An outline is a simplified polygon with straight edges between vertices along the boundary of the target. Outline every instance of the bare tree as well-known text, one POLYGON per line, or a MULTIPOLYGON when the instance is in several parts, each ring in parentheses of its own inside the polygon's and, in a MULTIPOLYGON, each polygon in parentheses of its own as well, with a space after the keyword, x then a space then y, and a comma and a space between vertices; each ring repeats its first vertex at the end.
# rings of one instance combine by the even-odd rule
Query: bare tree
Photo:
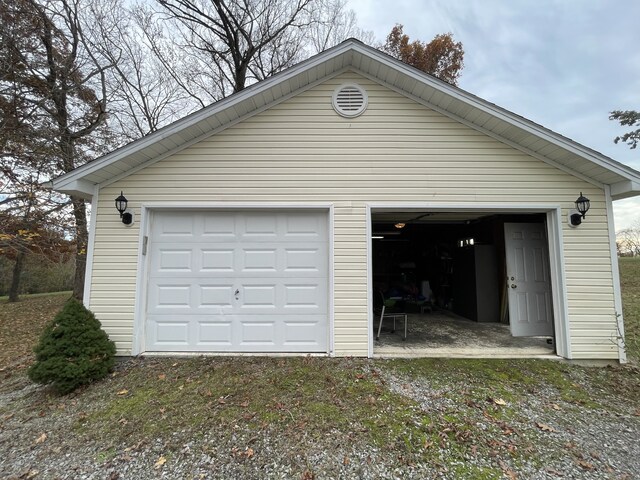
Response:
POLYGON ((618 250, 618 254, 621 256, 640 256, 640 220, 636 220, 631 227, 622 230, 616 233, 616 242, 618 250))
POLYGON ((252 78, 259 80, 290 65, 295 61, 299 51, 297 40, 301 31, 315 21, 313 15, 313 0, 243 0, 239 1, 219 0, 156 0, 181 27, 182 39, 186 46, 205 55, 218 76, 226 80, 234 93, 245 88, 248 79, 252 78))
MULTIPOLYGON (((0 0, 0 14, 3 24, 1 35, 3 57, 8 59, 7 69, 0 80, 0 102, 4 116, 0 133, 4 166, 8 166, 7 157, 14 160, 12 172, 16 178, 30 172, 34 181, 40 182, 42 174, 46 173, 49 178, 72 170, 109 148, 109 132, 105 129, 107 94, 106 73, 110 65, 101 61, 88 47, 83 29, 82 18, 84 14, 80 0, 0 0)), ((72 231, 76 241, 76 270, 74 282, 74 296, 82 299, 88 235, 85 203, 82 198, 71 196, 69 203, 74 221, 72 231)))
POLYGON ((191 99, 202 107, 241 90, 251 83, 262 80, 316 53, 332 46, 351 36, 355 36, 373 42, 373 35, 357 28, 355 12, 346 9, 346 1, 339 0, 156 0, 156 10, 147 4, 139 7, 137 18, 146 40, 170 77, 191 99))
POLYGON ((368 45, 378 47, 375 37, 373 32, 361 29, 358 25, 356 12, 347 8, 347 4, 346 0, 323 0, 319 2, 317 21, 310 25, 305 34, 309 47, 309 53, 313 54, 321 52, 338 44, 348 38, 355 38, 368 45))
POLYGON ((150 133, 193 110, 196 106, 189 99, 183 88, 170 76, 159 57, 153 54, 152 46, 147 38, 156 39, 162 36, 163 32, 149 11, 141 6, 128 7, 122 0, 94 0, 89 5, 90 14, 85 21, 91 23, 86 27, 87 39, 92 51, 99 52, 113 67, 107 71, 106 79, 109 96, 109 119, 112 129, 120 134, 120 142, 128 142, 150 133))

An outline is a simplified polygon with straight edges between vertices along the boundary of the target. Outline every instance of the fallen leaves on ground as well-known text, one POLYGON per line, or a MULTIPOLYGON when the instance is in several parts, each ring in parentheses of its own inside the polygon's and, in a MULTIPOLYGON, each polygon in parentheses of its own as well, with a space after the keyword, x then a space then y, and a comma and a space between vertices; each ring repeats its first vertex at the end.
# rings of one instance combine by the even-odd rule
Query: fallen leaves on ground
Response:
POLYGON ((315 475, 309 470, 308 469, 304 471, 301 477, 301 480, 313 480, 315 479, 315 475))
POLYGON ((70 296, 69 292, 39 296, 29 296, 21 297, 21 301, 12 303, 0 302, 0 365, 13 367, 8 371, 14 370, 18 362, 17 368, 25 368, 30 364, 33 357, 33 350, 46 324, 54 318, 55 314, 59 311, 70 296))
POLYGON ((536 426, 541 430, 547 432, 556 432, 556 430, 552 427, 546 424, 542 423, 536 422, 536 426))
POLYGON ((155 469, 160 469, 165 464, 167 460, 166 457, 162 456, 161 455, 155 463, 154 466, 155 469))
POLYGON ((514 470, 513 470, 504 462, 499 460, 499 464, 505 476, 511 480, 515 480, 518 478, 517 475, 514 470))
POLYGON ((44 442, 47 438, 47 437, 46 433, 42 433, 35 441, 36 444, 39 444, 44 442))
POLYGON ((128 389, 123 389, 119 391, 118 390, 117 395, 121 396, 125 395, 129 393, 128 389))
POLYGON ((589 462, 585 461, 587 460, 578 459, 576 462, 580 467, 586 470, 592 470, 596 467, 594 465, 589 462))

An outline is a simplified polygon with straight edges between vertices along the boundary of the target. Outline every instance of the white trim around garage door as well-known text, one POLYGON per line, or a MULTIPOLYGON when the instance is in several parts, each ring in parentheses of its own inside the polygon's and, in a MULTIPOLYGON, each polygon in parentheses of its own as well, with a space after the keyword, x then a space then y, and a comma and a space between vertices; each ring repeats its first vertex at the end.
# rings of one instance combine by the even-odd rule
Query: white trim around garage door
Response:
POLYGON ((373 342, 372 256, 372 243, 371 239, 372 225, 372 212, 407 210, 441 212, 480 212, 510 214, 529 213, 546 213, 550 267, 553 298, 554 328, 557 355, 568 359, 572 358, 566 294, 566 280, 564 272, 564 260, 562 244, 562 210, 560 206, 555 204, 516 204, 508 206, 501 204, 454 204, 432 203, 368 203, 366 207, 367 255, 368 353, 369 358, 374 357, 373 342))
POLYGON ((328 355, 334 356, 334 214, 334 204, 320 203, 311 203, 297 204, 282 202, 260 203, 237 202, 233 203, 216 202, 212 203, 180 202, 150 202, 140 205, 140 235, 138 243, 138 259, 137 270, 132 355, 138 355, 145 352, 144 340, 145 336, 148 255, 143 254, 145 238, 149 236, 151 229, 151 214, 158 211, 179 210, 189 211, 200 210, 324 210, 328 212, 328 270, 329 274, 328 287, 328 328, 327 335, 328 355))

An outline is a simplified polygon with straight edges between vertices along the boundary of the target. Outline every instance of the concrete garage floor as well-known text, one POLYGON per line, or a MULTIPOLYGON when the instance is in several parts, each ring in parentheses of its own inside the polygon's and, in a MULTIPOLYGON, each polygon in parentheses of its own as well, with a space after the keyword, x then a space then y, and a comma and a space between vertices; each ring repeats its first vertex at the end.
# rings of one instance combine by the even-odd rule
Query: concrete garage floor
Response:
MULTIPOLYGON (((390 319, 385 319, 379 341, 374 340, 374 357, 419 357, 498 358, 537 357, 556 358, 554 345, 546 343, 549 337, 511 337, 509 325, 497 323, 480 323, 469 320, 444 310, 437 310, 431 313, 419 314, 409 314, 407 340, 403 342, 402 337, 404 325, 402 320, 397 321, 395 334, 390 332, 394 322, 390 319)), ((374 322, 375 333, 377 333, 378 318, 374 322)))

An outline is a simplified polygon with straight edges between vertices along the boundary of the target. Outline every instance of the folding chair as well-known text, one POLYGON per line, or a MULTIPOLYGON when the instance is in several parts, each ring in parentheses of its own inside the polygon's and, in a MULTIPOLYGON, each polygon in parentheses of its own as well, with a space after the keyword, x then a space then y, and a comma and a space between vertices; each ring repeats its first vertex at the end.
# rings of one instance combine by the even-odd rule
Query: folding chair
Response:
MULTIPOLYGON (((378 301, 378 310, 380 314, 379 324, 377 334, 375 338, 379 340, 380 335, 384 319, 393 319, 393 329, 391 333, 394 333, 396 329, 396 319, 404 319, 404 329, 403 342, 407 337, 407 333, 408 315, 403 312, 396 312, 390 311, 396 306, 397 300, 395 299, 386 299, 382 291, 373 297, 378 301)), ((376 303, 374 300, 374 307, 376 303)), ((377 313, 376 309, 373 310, 377 313)))

